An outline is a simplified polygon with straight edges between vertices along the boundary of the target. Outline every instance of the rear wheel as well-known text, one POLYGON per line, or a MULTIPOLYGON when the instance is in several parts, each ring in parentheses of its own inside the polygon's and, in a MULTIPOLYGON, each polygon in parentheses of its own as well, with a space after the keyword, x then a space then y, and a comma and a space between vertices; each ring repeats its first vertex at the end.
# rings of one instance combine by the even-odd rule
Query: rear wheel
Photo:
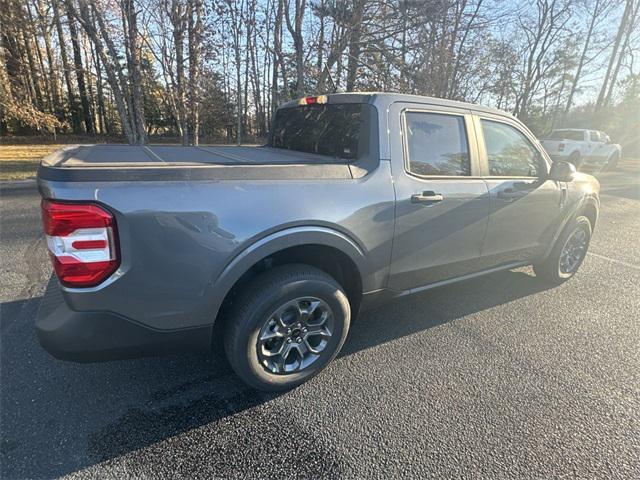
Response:
POLYGON ((285 265, 273 269, 253 279, 243 290, 227 318, 224 339, 225 351, 233 369, 244 382, 257 389, 268 391, 278 391, 290 389, 306 381, 321 371, 337 354, 344 343, 350 324, 350 306, 344 290, 331 276, 316 268, 304 265, 285 265))
POLYGON ((619 159, 619 154, 618 152, 614 152, 607 162, 606 167, 607 170, 613 170, 617 167, 619 159))
POLYGON ((533 265, 536 275, 548 282, 558 284, 567 280, 575 274, 582 263, 586 255, 590 241, 592 231, 590 222, 587 217, 579 216, 569 222, 557 240, 549 256, 543 261, 533 265))

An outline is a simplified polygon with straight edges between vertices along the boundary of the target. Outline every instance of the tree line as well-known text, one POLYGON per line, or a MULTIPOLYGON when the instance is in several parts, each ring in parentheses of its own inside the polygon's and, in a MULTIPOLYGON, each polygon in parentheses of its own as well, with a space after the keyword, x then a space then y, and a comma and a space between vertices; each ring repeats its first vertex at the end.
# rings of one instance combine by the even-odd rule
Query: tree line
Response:
POLYGON ((121 138, 132 144, 144 144, 153 139, 176 139, 185 145, 208 141, 252 141, 266 136, 275 107, 284 101, 309 94, 358 91, 394 91, 482 103, 513 112, 540 135, 561 124, 610 129, 631 144, 640 126, 640 0, 233 0, 4 0, 0 15, 0 131, 1 135, 68 134, 121 138))

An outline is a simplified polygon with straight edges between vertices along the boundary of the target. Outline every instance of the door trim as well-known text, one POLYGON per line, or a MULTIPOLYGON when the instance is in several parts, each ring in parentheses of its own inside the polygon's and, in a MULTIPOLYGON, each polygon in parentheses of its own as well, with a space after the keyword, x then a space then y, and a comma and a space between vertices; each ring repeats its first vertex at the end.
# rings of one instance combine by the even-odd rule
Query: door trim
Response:
POLYGON ((512 262, 471 273, 427 284, 402 291, 398 293, 399 297, 413 294, 439 287, 460 282, 500 271, 523 267, 532 264, 528 261, 519 261, 515 262, 512 262))

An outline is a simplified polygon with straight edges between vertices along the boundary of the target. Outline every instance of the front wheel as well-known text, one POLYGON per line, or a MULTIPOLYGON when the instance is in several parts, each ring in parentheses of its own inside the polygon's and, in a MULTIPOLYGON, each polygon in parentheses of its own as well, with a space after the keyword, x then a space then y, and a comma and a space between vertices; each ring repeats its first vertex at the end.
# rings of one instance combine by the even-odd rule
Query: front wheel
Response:
POLYGON ((577 170, 582 164, 582 160, 580 152, 576 151, 569 156, 567 160, 568 162, 573 164, 576 168, 577 170))
POLYGON ((607 162, 606 167, 607 170, 612 171, 610 170, 615 170, 618 164, 619 158, 619 153, 615 152, 611 156, 607 162))
POLYGON ((340 284, 328 274, 311 266, 295 264, 276 267, 250 281, 244 288, 225 321, 224 347, 229 361, 235 372, 245 383, 257 389, 267 391, 281 391, 296 387, 321 371, 339 352, 347 335, 350 323, 350 306, 346 295, 340 284))
POLYGON ((538 263, 533 263, 534 270, 537 276, 551 283, 558 284, 567 280, 575 274, 586 256, 590 241, 592 232, 591 225, 588 219, 583 216, 579 216, 568 223, 557 240, 549 256, 544 260, 538 263))

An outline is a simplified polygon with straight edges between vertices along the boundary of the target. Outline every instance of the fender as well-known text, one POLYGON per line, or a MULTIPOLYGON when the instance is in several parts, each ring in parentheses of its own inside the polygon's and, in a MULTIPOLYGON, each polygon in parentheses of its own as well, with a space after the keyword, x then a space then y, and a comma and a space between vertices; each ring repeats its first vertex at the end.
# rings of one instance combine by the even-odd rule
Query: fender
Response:
POLYGON ((254 265, 261 260, 277 252, 290 247, 302 245, 321 245, 335 248, 345 254, 354 262, 360 273, 364 291, 368 288, 366 276, 367 264, 365 253, 355 242, 346 235, 334 229, 318 226, 299 226, 278 231, 258 240, 246 248, 233 258, 214 282, 211 288, 211 315, 215 318, 224 299, 236 282, 254 265))
POLYGON ((560 223, 542 258, 547 258, 561 233, 570 220, 576 216, 577 212, 583 210, 586 206, 591 205, 595 207, 596 211, 599 215, 599 201, 597 197, 592 195, 588 195, 583 197, 580 201, 575 203, 560 223))

